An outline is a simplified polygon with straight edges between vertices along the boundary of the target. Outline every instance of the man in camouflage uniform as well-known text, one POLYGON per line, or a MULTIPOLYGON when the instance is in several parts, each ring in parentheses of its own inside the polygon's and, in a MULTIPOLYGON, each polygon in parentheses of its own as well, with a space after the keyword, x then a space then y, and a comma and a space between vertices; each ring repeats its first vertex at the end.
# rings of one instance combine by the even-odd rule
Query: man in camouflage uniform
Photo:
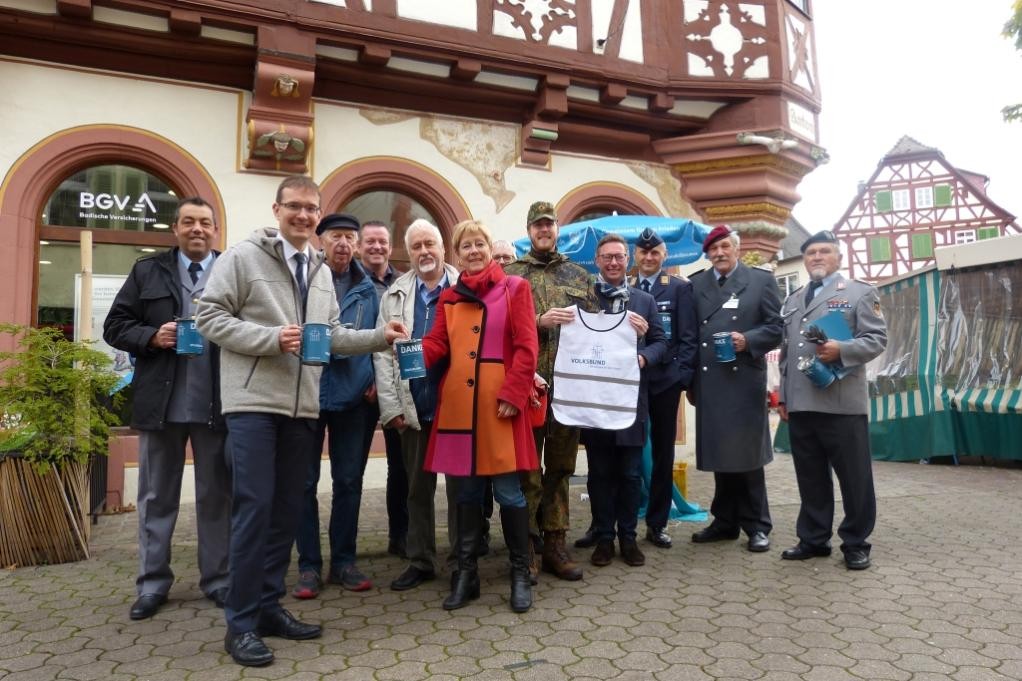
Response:
MULTIPOLYGON (((559 338, 559 326, 574 319, 573 306, 578 305, 586 311, 599 311, 591 275, 556 250, 558 231, 554 206, 548 202, 540 201, 532 204, 528 212, 527 229, 532 249, 520 259, 506 266, 506 274, 521 276, 530 282, 535 306, 539 340, 538 372, 552 387, 554 362, 559 338)), ((530 533, 534 537, 530 547, 530 569, 535 583, 539 567, 536 563, 536 544, 542 529, 542 569, 566 580, 581 580, 583 569, 570 558, 564 538, 569 525, 569 478, 574 473, 579 441, 579 430, 556 423, 549 410, 545 426, 534 430, 537 451, 541 457, 541 471, 522 473, 522 486, 530 512, 530 533)))

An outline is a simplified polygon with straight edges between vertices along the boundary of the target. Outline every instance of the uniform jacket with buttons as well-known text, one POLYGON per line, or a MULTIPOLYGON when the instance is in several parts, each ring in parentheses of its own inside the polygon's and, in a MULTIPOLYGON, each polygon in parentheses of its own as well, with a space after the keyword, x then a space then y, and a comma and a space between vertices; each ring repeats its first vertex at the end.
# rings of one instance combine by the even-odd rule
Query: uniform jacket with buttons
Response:
POLYGON ((439 386, 437 407, 424 465, 427 471, 463 476, 488 476, 539 468, 528 408, 537 362, 538 344, 531 292, 528 283, 519 277, 507 276, 498 263, 492 263, 474 276, 463 271, 457 283, 440 293, 434 325, 422 342, 427 369, 447 360, 448 366, 439 386), (498 400, 506 401, 518 409, 518 414, 510 418, 497 418, 498 400))
POLYGON ((693 384, 696 401, 696 457, 699 470, 718 472, 748 472, 762 467, 772 460, 767 404, 767 375, 765 355, 781 342, 780 293, 772 273, 756 268, 750 268, 739 262, 720 287, 712 268, 692 276, 699 332, 698 365, 693 384), (746 337, 747 347, 730 363, 717 363, 713 340, 713 333, 739 331, 746 337))
MULTIPOLYGON (((175 247, 169 251, 138 259, 115 298, 104 324, 103 338, 111 347, 131 353, 135 358, 131 427, 140 430, 159 430, 163 428, 172 391, 178 357, 174 348, 156 349, 150 347, 149 342, 163 324, 179 317, 182 313, 181 284, 178 272, 179 249, 175 247)), ((223 426, 220 403, 219 380, 219 347, 210 343, 213 388, 213 399, 209 407, 209 424, 218 428, 223 426)))
MULTIPOLYGON (((648 367, 649 391, 652 396, 680 384, 684 390, 690 386, 695 368, 697 349, 697 319, 692 286, 689 281, 661 272, 653 280, 650 293, 655 299, 656 311, 667 337, 668 349, 661 360, 648 367)), ((639 288, 639 277, 634 277, 630 283, 633 287, 639 288)))
POLYGON ((782 309, 784 333, 779 366, 781 375, 780 400, 790 412, 809 411, 836 414, 868 414, 868 397, 865 365, 884 351, 887 341, 886 324, 881 314, 878 291, 872 285, 855 280, 847 280, 839 274, 817 292, 807 308, 805 304, 806 287, 798 289, 789 296, 782 309), (797 367, 799 357, 815 355, 815 345, 804 339, 804 334, 814 321, 832 312, 838 312, 843 316, 853 336, 850 340, 839 341, 841 364, 851 372, 825 388, 816 388, 797 367))

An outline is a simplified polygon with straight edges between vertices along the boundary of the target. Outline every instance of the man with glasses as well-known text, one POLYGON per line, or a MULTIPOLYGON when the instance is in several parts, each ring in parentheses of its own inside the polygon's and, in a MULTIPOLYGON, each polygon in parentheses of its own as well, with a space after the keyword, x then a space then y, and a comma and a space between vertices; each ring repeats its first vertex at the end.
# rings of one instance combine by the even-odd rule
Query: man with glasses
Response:
POLYGON ((630 567, 645 565, 645 557, 636 542, 637 515, 640 502, 642 449, 646 439, 645 426, 649 415, 648 392, 648 368, 660 364, 669 349, 658 317, 655 302, 650 294, 629 286, 626 277, 628 266, 627 244, 621 235, 609 234, 600 239, 597 248, 597 264, 599 272, 595 288, 602 311, 610 313, 627 312, 628 321, 635 333, 626 337, 639 367, 638 402, 627 405, 636 407, 636 418, 629 427, 618 430, 583 428, 580 437, 586 448, 589 471, 588 487, 593 515, 593 535, 597 545, 589 562, 598 567, 609 565, 615 553, 614 538, 618 539, 621 558, 630 567))
POLYGON ((491 249, 492 259, 503 267, 513 262, 517 259, 516 249, 512 243, 506 240, 499 239, 494 241, 491 249))
POLYGON ((263 666, 275 659, 261 637, 274 636, 297 640, 321 636, 321 626, 300 622, 278 603, 286 591, 284 581, 301 512, 303 484, 308 471, 296 454, 314 449, 319 406, 320 367, 302 364, 302 324, 323 323, 330 327, 332 353, 356 354, 383 350, 397 338, 407 337, 407 330, 397 321, 372 330, 350 330, 339 326, 337 296, 322 255, 307 244, 320 219, 319 188, 310 178, 293 175, 280 182, 272 209, 279 227, 258 229, 219 258, 198 307, 197 324, 202 335, 221 347, 221 393, 228 434, 226 448, 233 479, 229 560, 229 590, 224 608, 227 625, 225 648, 239 665, 263 666))
MULTIPOLYGON (((534 301, 539 338, 538 374, 551 386, 560 325, 575 320, 574 305, 592 313, 599 310, 591 276, 582 268, 557 251, 558 228, 554 206, 547 201, 538 201, 529 206, 527 227, 532 249, 521 258, 505 267, 507 274, 520 276, 529 281, 534 301)), ((548 408, 546 424, 534 430, 537 452, 541 458, 542 471, 522 473, 522 488, 527 500, 530 516, 530 576, 535 584, 538 580, 537 554, 542 556, 541 568, 565 580, 582 579, 582 568, 573 559, 566 548, 565 537, 569 524, 569 480, 575 469, 579 440, 579 429, 557 424, 548 408), (536 551, 541 529, 542 533, 541 555, 536 551)))

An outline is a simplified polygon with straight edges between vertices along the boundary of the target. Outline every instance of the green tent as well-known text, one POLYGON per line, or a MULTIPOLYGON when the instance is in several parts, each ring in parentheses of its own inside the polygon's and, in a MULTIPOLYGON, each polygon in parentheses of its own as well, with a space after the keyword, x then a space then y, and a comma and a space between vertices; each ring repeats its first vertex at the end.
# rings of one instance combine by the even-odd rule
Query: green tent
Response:
MULTIPOLYGON (((882 460, 918 460, 941 456, 976 456, 1022 460, 1022 236, 1012 236, 938 249, 935 265, 880 285, 881 305, 888 324, 888 345, 884 353, 870 364, 870 429, 873 457, 882 460)), ((774 449, 788 451, 786 428, 779 430, 774 449)))

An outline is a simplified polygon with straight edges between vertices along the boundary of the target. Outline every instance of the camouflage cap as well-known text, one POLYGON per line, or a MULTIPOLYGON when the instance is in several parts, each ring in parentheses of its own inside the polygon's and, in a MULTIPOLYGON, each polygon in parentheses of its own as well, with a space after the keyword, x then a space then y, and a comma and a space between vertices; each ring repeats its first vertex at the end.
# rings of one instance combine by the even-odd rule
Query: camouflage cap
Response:
POLYGON ((537 201, 530 206, 527 219, 527 225, 530 225, 539 220, 544 218, 556 221, 557 219, 554 206, 550 202, 544 201, 537 201))

